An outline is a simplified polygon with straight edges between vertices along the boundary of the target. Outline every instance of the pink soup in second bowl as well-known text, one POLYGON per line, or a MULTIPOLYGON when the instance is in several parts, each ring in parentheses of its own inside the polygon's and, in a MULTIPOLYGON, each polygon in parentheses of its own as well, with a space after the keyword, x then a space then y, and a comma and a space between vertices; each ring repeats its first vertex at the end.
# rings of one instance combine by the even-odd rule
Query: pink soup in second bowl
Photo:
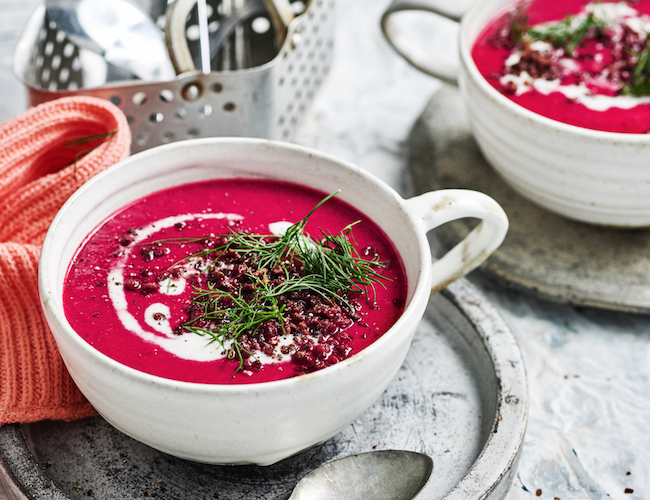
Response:
POLYGON ((488 23, 473 46, 472 56, 480 72, 490 84, 514 102, 540 115, 565 123, 589 129, 622 133, 644 134, 650 131, 650 0, 621 1, 553 0, 533 0, 509 4, 488 23))

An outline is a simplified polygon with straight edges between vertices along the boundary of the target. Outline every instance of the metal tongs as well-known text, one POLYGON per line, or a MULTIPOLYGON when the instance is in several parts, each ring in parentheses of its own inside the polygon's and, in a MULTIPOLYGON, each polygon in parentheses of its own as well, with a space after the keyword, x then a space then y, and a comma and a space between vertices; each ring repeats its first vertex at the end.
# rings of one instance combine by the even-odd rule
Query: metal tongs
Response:
POLYGON ((234 54, 232 58, 224 56, 219 70, 235 70, 250 67, 250 52, 244 31, 244 23, 267 13, 274 28, 276 48, 280 49, 284 43, 289 25, 294 18, 294 13, 289 0, 222 0, 221 4, 223 17, 220 21, 217 29, 210 34, 208 30, 206 0, 176 0, 167 8, 165 33, 167 45, 176 74, 200 69, 205 73, 212 71, 212 62, 220 49, 225 54, 234 54), (193 55, 189 48, 186 36, 186 24, 191 12, 196 7, 198 11, 199 43, 200 49, 198 53, 193 55))

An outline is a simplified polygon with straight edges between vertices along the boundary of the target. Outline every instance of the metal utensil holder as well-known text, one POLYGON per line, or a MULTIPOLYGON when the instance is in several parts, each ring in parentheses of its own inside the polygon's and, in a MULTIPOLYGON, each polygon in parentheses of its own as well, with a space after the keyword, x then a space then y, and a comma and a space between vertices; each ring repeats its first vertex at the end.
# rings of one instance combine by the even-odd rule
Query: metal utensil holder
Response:
POLYGON ((286 39, 277 56, 263 65, 239 70, 204 73, 197 71, 182 73, 175 80, 163 82, 120 81, 92 88, 81 88, 79 49, 46 24, 45 5, 40 6, 31 17, 15 49, 13 63, 14 72, 23 82, 28 92, 28 102, 32 106, 65 96, 93 96, 109 100, 124 112, 130 124, 133 137, 132 152, 138 152, 158 145, 191 138, 219 136, 258 137, 290 141, 329 70, 333 49, 335 1, 331 0, 311 0, 304 13, 296 17, 289 26, 286 39), (62 79, 68 88, 60 90, 62 79))

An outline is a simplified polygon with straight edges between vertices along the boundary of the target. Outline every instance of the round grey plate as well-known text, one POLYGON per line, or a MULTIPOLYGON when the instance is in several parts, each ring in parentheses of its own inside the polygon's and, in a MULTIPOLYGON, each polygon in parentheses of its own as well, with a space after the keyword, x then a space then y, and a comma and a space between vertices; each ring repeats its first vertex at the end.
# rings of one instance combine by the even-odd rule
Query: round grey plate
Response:
MULTIPOLYGON (((66 423, 48 421, 27 425, 8 425, 0 428, 0 483, 7 482, 15 498, 35 500, 85 498, 129 500, 149 498, 168 499, 286 499, 300 478, 323 463, 353 454, 382 449, 400 449, 428 453, 434 460, 433 476, 417 498, 454 500, 503 499, 515 474, 526 426, 528 403, 526 377, 521 355, 512 333, 489 302, 467 280, 460 280, 432 298, 406 360, 388 389, 370 409, 335 437, 322 444, 272 466, 212 466, 180 460, 156 451, 125 436, 98 417, 66 423)), ((204 422, 217 430, 220 422, 204 422)))
MULTIPOLYGON (((580 305, 632 312, 650 312, 650 231, 609 229, 571 221, 546 211, 514 192, 497 174, 482 156, 474 139, 457 89, 445 86, 431 100, 411 132, 409 168, 413 189, 418 193, 443 188, 466 188, 481 191, 493 197, 505 210, 510 220, 510 229, 505 241, 482 267, 489 276, 510 287, 531 292, 543 298, 580 305)), ((444 250, 469 232, 475 222, 464 220, 445 225, 435 232, 444 250)))

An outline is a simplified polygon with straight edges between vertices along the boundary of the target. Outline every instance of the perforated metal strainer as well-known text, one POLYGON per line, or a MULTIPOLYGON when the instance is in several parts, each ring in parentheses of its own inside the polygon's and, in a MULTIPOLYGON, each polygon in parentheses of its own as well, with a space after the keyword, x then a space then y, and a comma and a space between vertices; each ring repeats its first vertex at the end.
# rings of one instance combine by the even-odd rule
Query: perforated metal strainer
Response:
MULTIPOLYGON (((280 140, 291 140, 299 124, 329 69, 332 53, 334 25, 334 0, 312 0, 288 27, 287 36, 277 55, 261 65, 242 69, 215 71, 205 74, 195 70, 182 73, 171 82, 145 82, 137 80, 112 80, 127 76, 103 62, 98 54, 89 54, 72 43, 47 20, 44 6, 39 7, 33 14, 16 47, 13 64, 15 73, 26 85, 30 106, 65 96, 86 95, 107 99, 120 107, 130 121, 133 137, 132 151, 137 152, 162 144, 190 138, 217 136, 235 136, 258 137, 280 140), (99 81, 99 85, 88 88, 88 79, 99 81)), ((257 50, 251 38, 250 51, 255 55, 257 50)), ((219 12, 218 1, 213 11, 219 12)))

